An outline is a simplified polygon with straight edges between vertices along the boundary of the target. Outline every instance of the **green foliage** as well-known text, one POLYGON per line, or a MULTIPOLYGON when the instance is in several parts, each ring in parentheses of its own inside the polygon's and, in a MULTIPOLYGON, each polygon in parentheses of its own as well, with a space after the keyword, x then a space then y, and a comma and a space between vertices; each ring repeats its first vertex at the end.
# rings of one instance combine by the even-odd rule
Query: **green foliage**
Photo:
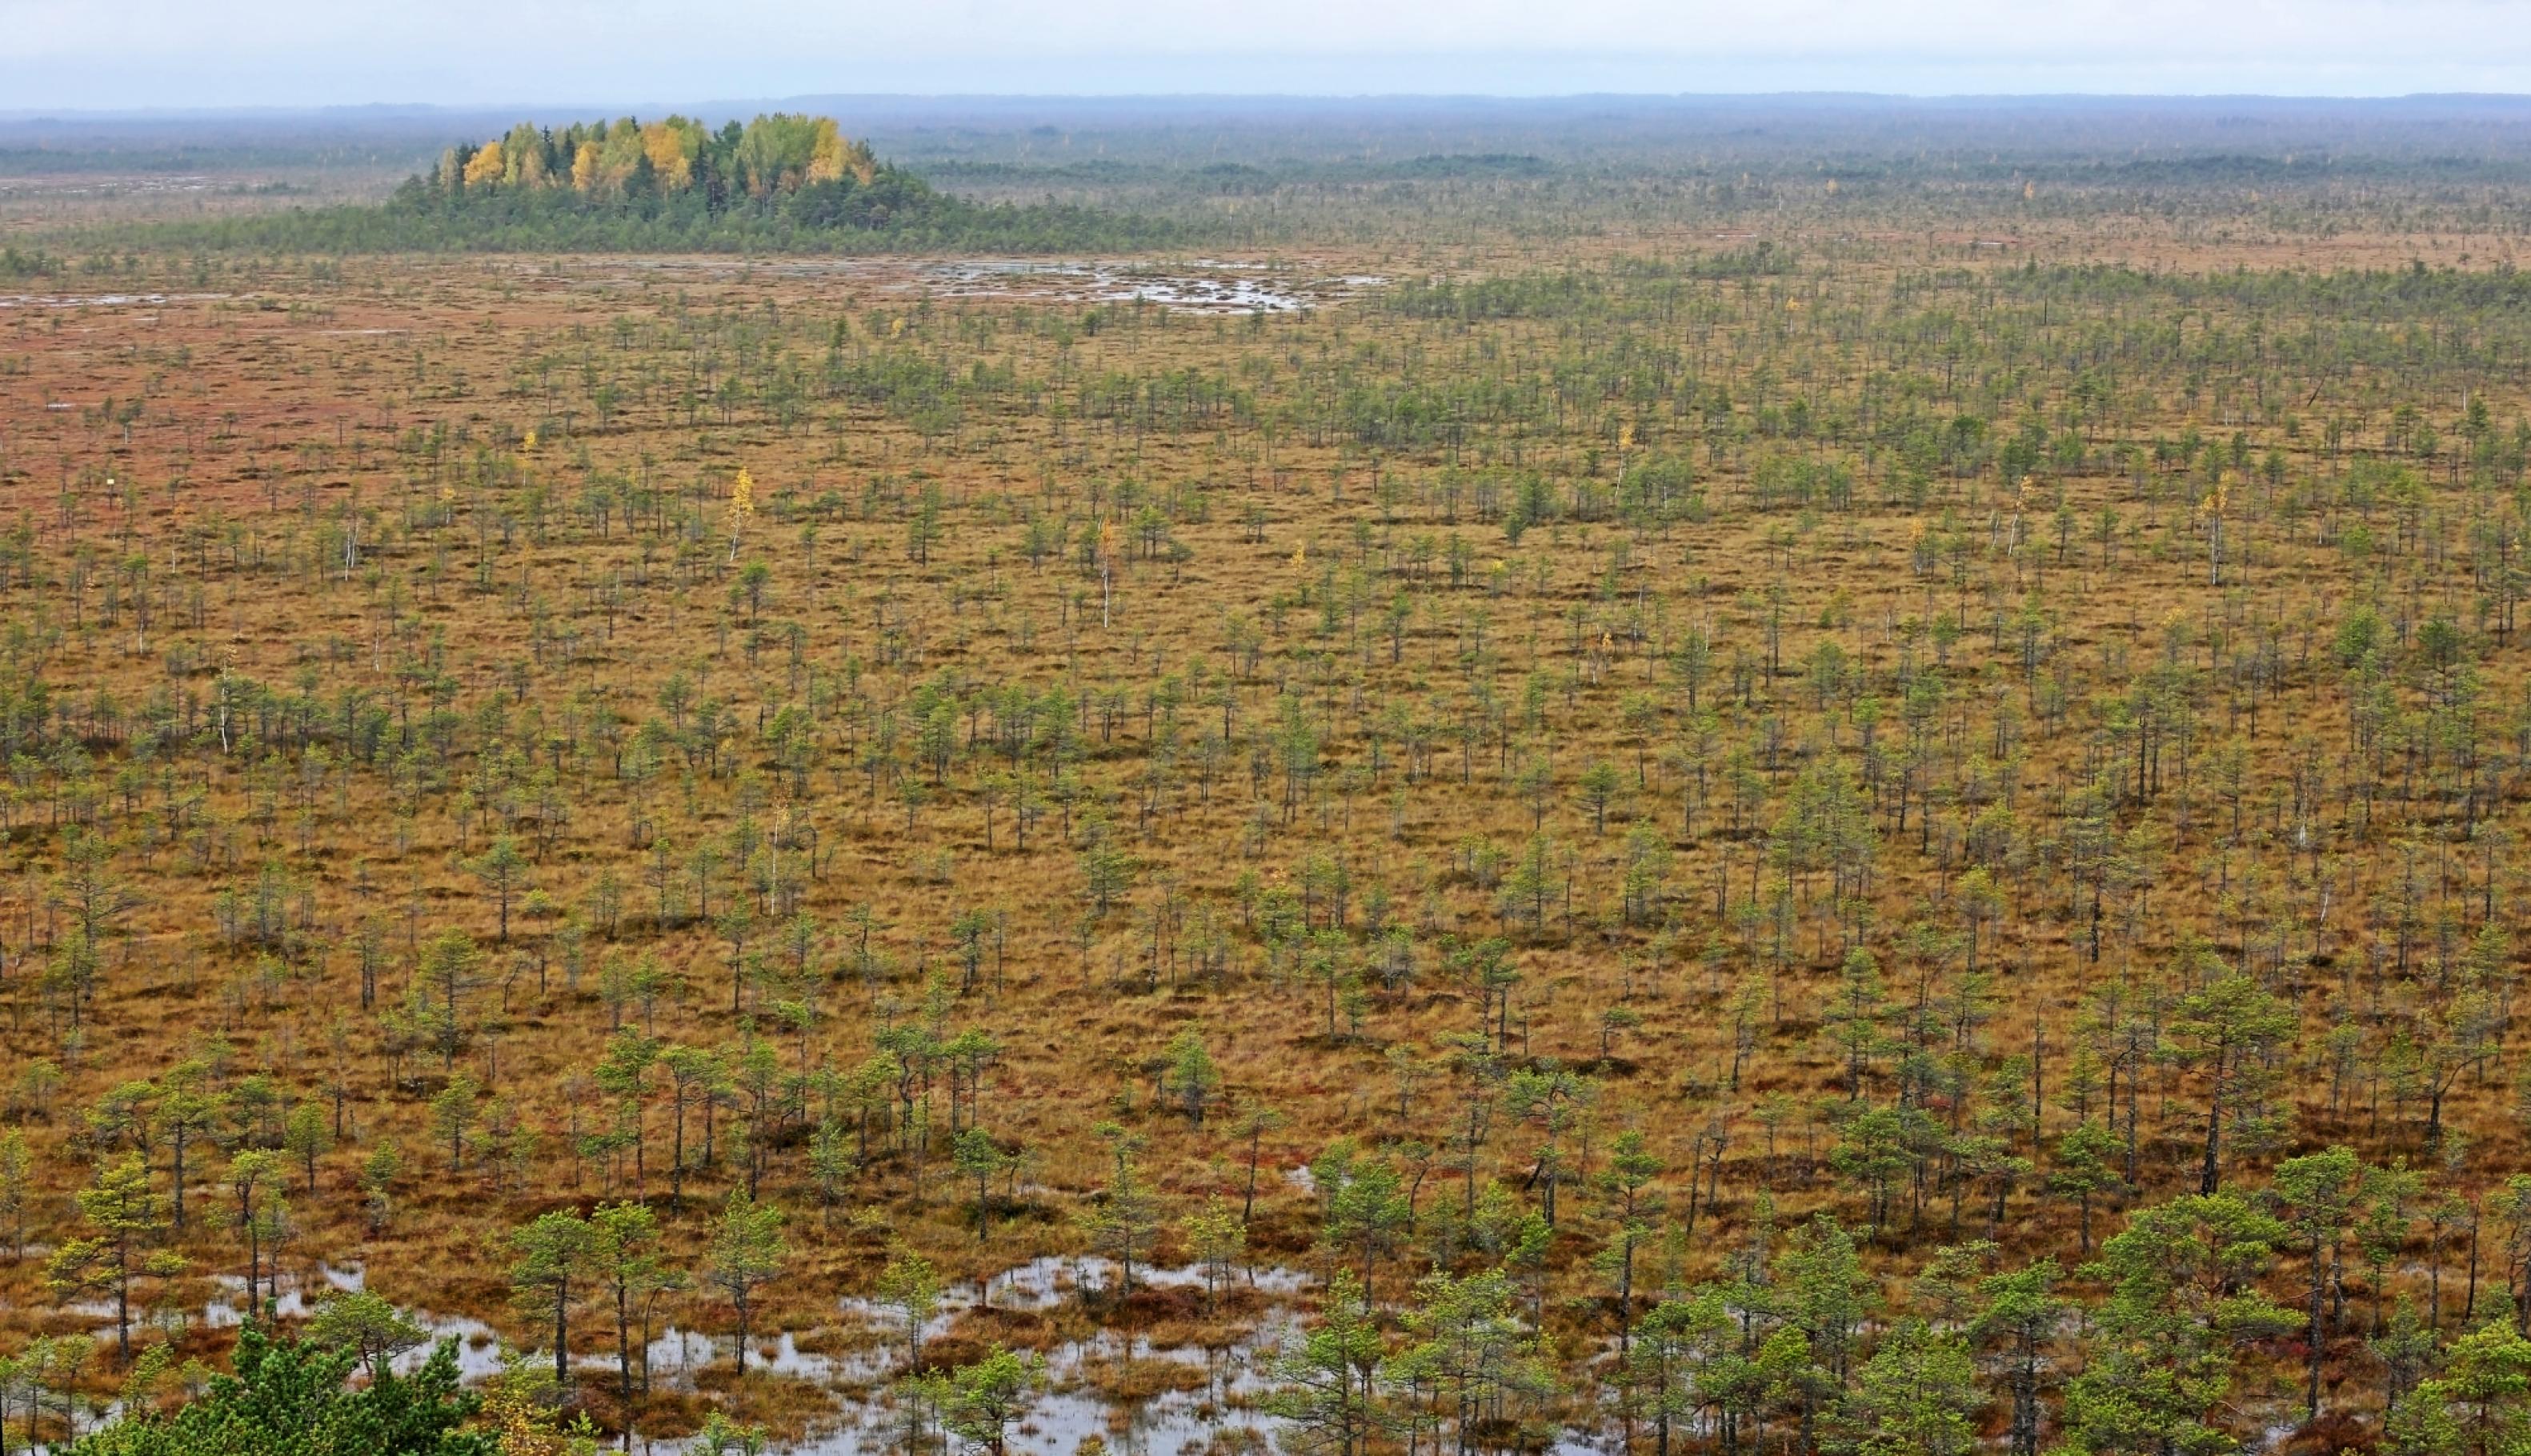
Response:
POLYGON ((950 1432, 974 1448, 999 1456, 1006 1451, 1009 1428, 1024 1416, 1035 1392, 1043 1380, 1043 1359, 1032 1352, 1011 1352, 996 1344, 984 1358, 951 1371, 943 1410, 943 1424, 950 1432))
POLYGON ((936 1310, 942 1286, 937 1271, 928 1260, 901 1247, 893 1252, 874 1288, 877 1299, 897 1312, 905 1326, 908 1369, 920 1367, 922 1331, 936 1310))
POLYGON ((1865 1456, 1961 1456, 1977 1447, 1975 1416, 1984 1403, 1975 1364, 1965 1341, 1956 1331, 1937 1331, 1921 1320, 1906 1319, 1885 1332, 1858 1372, 1856 1387, 1840 1409, 1839 1429, 1828 1444, 1830 1450, 1865 1456))
POLYGON ((575 1210, 558 1210, 541 1215, 512 1232, 510 1243, 515 1257, 508 1273, 514 1300, 527 1312, 541 1318, 552 1331, 555 1381, 568 1380, 569 1315, 591 1272, 596 1244, 589 1221, 575 1210))
POLYGON ((213 1377, 203 1394, 167 1415, 148 1413, 121 1421, 76 1442, 65 1456, 496 1456, 490 1436, 461 1430, 477 1404, 459 1385, 455 1344, 444 1341, 411 1377, 384 1372, 359 1389, 347 1388, 344 1380, 361 1357, 348 1349, 328 1354, 309 1345, 274 1342, 258 1329, 242 1329, 233 1359, 236 1374, 213 1377))
POLYGON ((2295 1316, 2261 1295, 2255 1282, 2274 1261, 2276 1248, 2290 1234, 2287 1226, 2229 1194, 2190 1197, 2137 1211, 2126 1228, 2104 1243, 2099 1263, 2085 1271, 2107 1282, 2109 1297, 2095 1313, 2089 1364, 2065 1388, 2065 1438, 2070 1449, 2088 1453, 2217 1453, 2232 1449, 2232 1438, 2216 1423, 2246 1344, 2293 1328, 2295 1316))
POLYGON ((397 1355, 426 1343, 427 1332, 385 1300, 366 1290, 338 1291, 319 1303, 304 1333, 305 1343, 320 1349, 349 1352, 357 1357, 364 1372, 372 1379, 397 1355))
POLYGON ((114 1299, 119 1351, 127 1363, 131 1357, 132 1294, 134 1282, 145 1272, 157 1272, 150 1260, 151 1248, 167 1231, 172 1202, 154 1191, 148 1166, 135 1153, 99 1170, 93 1186, 79 1193, 76 1200, 84 1221, 94 1233, 62 1244, 45 1262, 45 1282, 58 1298, 69 1299, 88 1291, 104 1291, 114 1299))
POLYGON ((735 1187, 727 1196, 720 1218, 713 1229, 702 1278, 730 1301, 736 1316, 740 1370, 743 1374, 757 1289, 779 1275, 791 1253, 782 1233, 784 1214, 777 1204, 756 1201, 735 1187))
POLYGON ((1319 1316, 1298 1346, 1279 1353, 1271 1370, 1275 1385, 1265 1401, 1266 1410, 1293 1424, 1296 1445, 1308 1451, 1352 1451, 1359 1447, 1372 1428, 1375 1382, 1382 1372, 1383 1344, 1376 1316, 1358 1279, 1349 1272, 1338 1272, 1321 1303, 1319 1316))

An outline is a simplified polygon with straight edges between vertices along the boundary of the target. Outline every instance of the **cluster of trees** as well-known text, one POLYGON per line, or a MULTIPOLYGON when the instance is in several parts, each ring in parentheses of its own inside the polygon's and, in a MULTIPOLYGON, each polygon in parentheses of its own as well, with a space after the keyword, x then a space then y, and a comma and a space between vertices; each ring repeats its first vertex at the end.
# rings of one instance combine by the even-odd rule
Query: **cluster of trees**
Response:
POLYGON ((13 244, 0 251, 0 278, 19 280, 51 277, 63 271, 64 264, 62 259, 40 249, 23 250, 13 244))
MULTIPOLYGON (((2447 1297, 2439 1260, 2423 1300, 2384 1292, 2421 1218, 2433 1221, 2438 1255, 2467 1213, 2403 1163, 2370 1167, 2344 1147, 2281 1160, 2266 1189, 2194 1194, 2132 1209, 2120 1230, 2066 1263, 2047 1254, 2013 1265, 1991 1239, 1939 1245, 1902 1280, 1863 1259, 1879 1239, 1825 1212, 1785 1229, 1765 1187, 1710 1260, 1690 1260, 1701 1173, 1690 1165, 1683 1210, 1670 1174, 1640 1133, 1624 1134, 1589 1182, 1604 1230, 1587 1260, 1606 1330, 1577 1391, 1547 1328, 1563 1227, 1497 1182, 1457 1210, 1442 1200, 1418 1207, 1422 1145, 1400 1144, 1374 1159, 1342 1145, 1318 1161, 1322 1250, 1332 1269, 1315 1327, 1278 1356, 1267 1409, 1295 1424, 1295 1446, 1338 1451, 1532 1449, 1550 1443, 1584 1412, 1632 1449, 1966 1455, 1997 1433, 2013 1454, 2238 1450, 2243 1437, 2226 1413, 2281 1404, 2280 1352, 2299 1365, 2286 1430, 2344 1405, 2380 1413, 2379 1449, 2407 1456, 2492 1450, 2530 1433, 2531 1174, 2512 1177, 2494 1203, 2506 1288, 2501 1311, 2481 1315, 2479 1255, 2447 1297), (2323 1380, 2350 1343, 2363 1351, 2370 1388, 2323 1380), (1381 1260, 1427 1272, 1382 1288, 1381 1260)), ((2068 1132, 2053 1182, 2060 1197, 2087 1199, 2108 1185, 2080 1149, 2097 1124, 2068 1132)))
POLYGON ((564 189, 591 197, 674 195, 699 190, 719 203, 739 196, 759 200, 813 187, 872 186, 882 170, 866 141, 845 138, 834 119, 776 112, 743 124, 733 119, 717 130, 677 114, 647 125, 631 118, 541 129, 526 122, 488 142, 457 144, 444 153, 428 183, 450 196, 487 188, 564 189))
MULTIPOLYGON (((208 1456, 222 1452, 253 1452, 288 1456, 522 1456, 537 1447, 505 1440, 499 1428, 475 1429, 475 1419, 487 1403, 460 1387, 455 1344, 444 1341, 419 1369, 405 1376, 356 1349, 274 1341, 251 1325, 242 1330, 230 1360, 233 1373, 203 1375, 198 1393, 159 1410, 159 1385, 173 1375, 162 1359, 135 1367, 125 1384, 129 1415, 93 1432, 53 1448, 69 1456, 208 1456), (357 1386, 349 1378, 358 1370, 364 1378, 357 1386)), ((516 1411, 511 1423, 539 1433, 551 1431, 552 1422, 535 1412, 531 1393, 504 1391, 489 1402, 496 1411, 516 1411)))
MULTIPOLYGON (((353 203, 247 213, 138 229, 160 246, 205 250, 264 249, 334 254, 399 251, 543 251, 794 252, 977 250, 1031 252, 1153 248, 1177 240, 1184 229, 1158 218, 1053 201, 976 202, 936 190, 911 170, 878 160, 866 141, 843 136, 833 118, 777 113, 712 128, 681 115, 645 123, 632 118, 542 128, 524 122, 499 138, 450 146, 427 172, 408 178, 383 204, 353 203)), ((51 255, 11 250, 17 274, 30 275, 51 255)))
MULTIPOLYGON (((375 219, 416 237, 446 237, 468 248, 521 246, 560 229, 684 237, 687 247, 740 245, 770 237, 799 240, 853 232, 914 238, 926 230, 969 230, 1009 220, 1013 209, 977 209, 935 191, 908 171, 879 163, 865 142, 844 137, 832 118, 776 113, 712 129, 682 115, 645 124, 631 118, 545 129, 523 123, 501 138, 450 147, 429 175, 410 178, 375 219)), ((348 219, 367 212, 354 207, 332 215, 348 219)))

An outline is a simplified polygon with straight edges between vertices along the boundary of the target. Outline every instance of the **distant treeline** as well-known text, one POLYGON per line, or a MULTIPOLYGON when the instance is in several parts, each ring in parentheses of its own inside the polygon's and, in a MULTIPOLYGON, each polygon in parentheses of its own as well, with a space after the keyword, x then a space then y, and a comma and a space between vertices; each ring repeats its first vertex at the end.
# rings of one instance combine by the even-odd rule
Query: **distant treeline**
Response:
POLYGON ((968 249, 1031 252, 1142 249, 1176 241, 1179 227, 1155 220, 1069 205, 980 204, 937 191, 909 171, 879 161, 866 142, 845 137, 831 118, 777 114, 712 129, 679 115, 647 124, 630 118, 553 129, 522 124, 496 140, 449 147, 428 174, 410 177, 384 204, 308 208, 142 230, 170 246, 327 252, 719 251, 815 252, 968 249))

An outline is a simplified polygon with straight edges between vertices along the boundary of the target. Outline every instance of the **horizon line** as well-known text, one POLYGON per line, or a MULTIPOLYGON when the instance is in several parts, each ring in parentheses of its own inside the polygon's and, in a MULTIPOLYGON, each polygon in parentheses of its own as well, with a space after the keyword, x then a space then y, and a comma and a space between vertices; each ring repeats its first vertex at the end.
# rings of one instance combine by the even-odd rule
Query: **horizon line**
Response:
POLYGON ((2531 91, 2422 90, 2393 93, 2222 91, 1892 91, 1822 88, 1732 91, 1576 90, 1567 92, 1376 90, 1243 90, 1067 92, 1041 91, 800 91, 757 97, 724 97, 683 101, 558 99, 471 102, 422 100, 94 107, 0 107, 0 122, 148 120, 502 113, 519 110, 719 110, 829 101, 905 104, 1289 103, 1486 103, 1530 106, 1579 102, 1702 103, 1829 102, 1903 105, 2126 103, 2154 105, 2278 103, 2379 106, 2437 102, 2531 106, 2531 91))

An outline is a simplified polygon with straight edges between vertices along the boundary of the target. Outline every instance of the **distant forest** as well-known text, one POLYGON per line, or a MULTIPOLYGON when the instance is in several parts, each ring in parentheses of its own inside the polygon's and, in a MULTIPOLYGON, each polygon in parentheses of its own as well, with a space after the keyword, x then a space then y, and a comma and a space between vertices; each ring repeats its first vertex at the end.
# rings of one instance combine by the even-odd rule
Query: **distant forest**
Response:
POLYGON ((510 116, 423 108, 188 117, 0 117, 0 224, 22 253, 90 271, 141 252, 321 254, 408 252, 1093 252, 1197 249, 1222 256, 1305 247, 1544 244, 1685 230, 1826 232, 2092 227, 2186 217, 2194 228, 2299 241, 2362 233, 2521 235, 2531 221, 2531 105, 2520 98, 2450 96, 2350 102, 2261 98, 1576 97, 1572 98, 951 98, 823 96, 637 121, 555 116, 550 126, 514 126, 510 116))

